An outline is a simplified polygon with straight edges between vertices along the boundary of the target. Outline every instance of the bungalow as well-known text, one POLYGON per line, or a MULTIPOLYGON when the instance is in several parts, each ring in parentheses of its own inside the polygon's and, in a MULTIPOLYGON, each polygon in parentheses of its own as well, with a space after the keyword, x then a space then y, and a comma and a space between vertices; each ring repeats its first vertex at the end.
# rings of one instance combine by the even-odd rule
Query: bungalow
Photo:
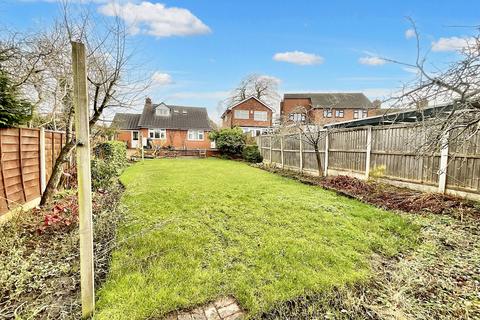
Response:
POLYGON ((190 149, 209 149, 214 148, 214 144, 208 139, 208 134, 212 129, 211 123, 206 108, 168 105, 164 103, 156 104, 152 104, 151 98, 147 98, 145 104, 142 114, 122 113, 115 114, 112 124, 117 130, 116 139, 125 142, 128 148, 138 148, 142 146, 156 145, 159 146, 185 150, 190 149))
POLYGON ((246 133, 251 132, 253 136, 257 136, 269 130, 272 126, 272 121, 273 109, 260 100, 253 96, 252 96, 227 108, 222 115, 222 127, 227 128, 239 127, 246 133))

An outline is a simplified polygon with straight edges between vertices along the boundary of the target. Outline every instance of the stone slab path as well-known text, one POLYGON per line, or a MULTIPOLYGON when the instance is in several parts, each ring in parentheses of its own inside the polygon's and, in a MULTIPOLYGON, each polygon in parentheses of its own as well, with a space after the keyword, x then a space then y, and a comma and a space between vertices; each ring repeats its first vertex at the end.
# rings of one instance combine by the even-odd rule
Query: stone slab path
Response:
POLYGON ((170 314, 166 318, 166 320, 239 320, 244 318, 245 314, 240 307, 237 301, 233 297, 227 296, 229 297, 222 297, 210 304, 187 311, 176 311, 170 314))

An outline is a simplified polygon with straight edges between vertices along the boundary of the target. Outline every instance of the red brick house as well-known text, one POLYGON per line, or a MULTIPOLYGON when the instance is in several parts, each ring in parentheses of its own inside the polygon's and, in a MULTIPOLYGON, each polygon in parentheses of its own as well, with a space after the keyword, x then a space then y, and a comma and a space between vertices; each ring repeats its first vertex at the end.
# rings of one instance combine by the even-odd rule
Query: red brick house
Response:
POLYGON ((125 142, 128 148, 139 148, 141 145, 146 146, 150 144, 184 150, 191 149, 212 149, 212 144, 208 137, 209 132, 213 130, 211 124, 206 108, 178 106, 174 105, 168 105, 164 103, 156 104, 152 104, 151 98, 147 98, 145 104, 142 114, 122 113, 115 114, 112 124, 117 130, 116 139, 125 142))
POLYGON ((295 121, 304 121, 308 113, 309 119, 320 125, 331 123, 364 118, 373 115, 380 106, 379 104, 374 104, 362 93, 290 93, 285 95, 280 104, 280 114, 282 122, 295 121))
POLYGON ((257 98, 253 96, 231 106, 225 110, 221 117, 222 119, 222 128, 228 128, 239 127, 246 133, 251 132, 253 136, 259 135, 269 130, 272 126, 273 109, 257 98))

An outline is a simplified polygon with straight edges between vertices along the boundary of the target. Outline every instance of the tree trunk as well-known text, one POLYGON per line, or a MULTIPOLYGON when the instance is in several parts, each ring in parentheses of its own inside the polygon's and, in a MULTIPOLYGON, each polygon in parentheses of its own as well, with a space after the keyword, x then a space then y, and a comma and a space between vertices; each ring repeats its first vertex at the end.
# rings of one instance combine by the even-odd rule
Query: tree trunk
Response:
POLYGON ((319 151, 318 146, 315 145, 314 148, 315 153, 316 157, 317 164, 318 166, 318 170, 319 176, 323 176, 323 173, 321 161, 321 156, 319 151))
POLYGON ((71 153, 75 146, 75 142, 72 140, 63 146, 59 155, 55 162, 55 164, 52 170, 52 174, 49 180, 41 199, 40 206, 45 205, 52 197, 55 193, 58 187, 63 172, 62 167, 68 160, 71 153))

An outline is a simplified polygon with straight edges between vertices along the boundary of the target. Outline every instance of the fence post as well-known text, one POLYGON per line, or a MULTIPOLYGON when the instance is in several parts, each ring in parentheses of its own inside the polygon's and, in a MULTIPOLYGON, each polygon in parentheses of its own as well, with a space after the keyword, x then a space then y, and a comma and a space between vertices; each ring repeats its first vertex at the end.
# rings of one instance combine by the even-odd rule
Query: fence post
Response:
POLYGON ((327 129, 325 137, 325 150, 324 167, 324 175, 325 177, 328 176, 328 159, 329 141, 329 133, 327 129))
POLYGON ((367 179, 369 178, 370 166, 371 159, 372 135, 372 127, 368 127, 367 130, 366 152, 366 159, 365 178, 367 179))
POLYGON ((40 129, 39 138, 39 143, 40 165, 40 192, 41 196, 43 194, 46 187, 46 163, 45 136, 45 130, 43 127, 40 129))
POLYGON ((280 135, 280 143, 281 159, 281 166, 283 170, 284 167, 284 135, 280 135))
POLYGON ((85 320, 93 315, 95 302, 94 291, 93 239, 93 234, 91 184, 90 152, 89 129, 89 116, 87 86, 85 46, 81 43, 77 42, 72 42, 72 63, 74 83, 74 92, 75 124, 77 143, 76 153, 77 157, 78 193, 80 249, 81 298, 82 304, 82 316, 85 320))
POLYGON ((269 150, 270 163, 272 163, 272 137, 270 134, 269 139, 270 137, 269 150))
POLYGON ((448 144, 449 134, 447 131, 446 133, 444 133, 441 139, 440 161, 438 173, 439 176, 438 181, 438 192, 441 193, 445 193, 448 164, 448 160, 449 146, 448 144))
POLYGON ((300 172, 303 172, 303 145, 302 138, 302 134, 300 131, 299 136, 299 151, 300 157, 299 162, 300 172))

